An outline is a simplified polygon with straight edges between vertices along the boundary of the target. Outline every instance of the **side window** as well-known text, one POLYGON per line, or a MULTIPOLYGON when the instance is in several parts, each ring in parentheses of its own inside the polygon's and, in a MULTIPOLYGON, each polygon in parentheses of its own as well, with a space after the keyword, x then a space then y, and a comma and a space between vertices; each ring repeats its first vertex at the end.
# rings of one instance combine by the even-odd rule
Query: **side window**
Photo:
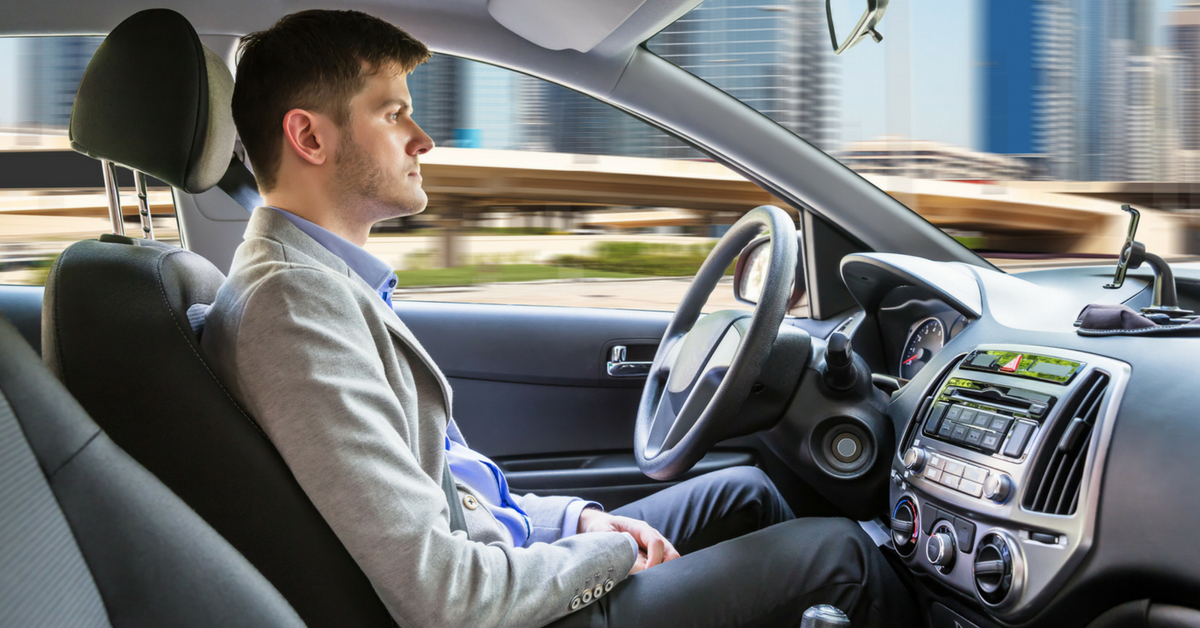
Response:
MULTIPOLYGON (((70 150, 66 131, 81 75, 103 38, 99 37, 0 37, 0 241, 0 284, 43 285, 50 266, 63 249, 81 239, 94 238, 111 229, 99 162, 70 150)), ((152 183, 148 191, 156 238, 178 243, 178 233, 170 188, 152 183)), ((123 169, 117 169, 127 234, 140 231, 132 177, 123 169)))
MULTIPOLYGON (((401 284, 393 299, 487 303, 673 310, 716 239, 747 210, 765 203, 784 205, 756 185, 659 130, 597 100, 542 80, 482 63, 437 54, 408 77, 415 119, 436 142, 436 148, 421 159, 423 183, 430 202, 423 214, 378 224, 366 248, 395 267, 401 284)), ((710 297, 709 309, 736 307, 729 278, 710 297)))

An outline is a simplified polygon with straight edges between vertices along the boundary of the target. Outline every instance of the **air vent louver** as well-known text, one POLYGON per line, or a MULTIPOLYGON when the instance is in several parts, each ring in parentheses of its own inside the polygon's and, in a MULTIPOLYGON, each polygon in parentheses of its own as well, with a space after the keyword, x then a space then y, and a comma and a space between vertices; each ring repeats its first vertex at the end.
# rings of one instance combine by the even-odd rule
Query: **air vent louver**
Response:
POLYGON ((1083 473, 1087 460, 1087 454, 1109 382, 1109 375, 1096 371, 1086 379, 1065 406, 1063 413, 1047 433, 1031 472, 1022 504, 1029 511, 1059 515, 1074 515, 1079 498, 1083 473))

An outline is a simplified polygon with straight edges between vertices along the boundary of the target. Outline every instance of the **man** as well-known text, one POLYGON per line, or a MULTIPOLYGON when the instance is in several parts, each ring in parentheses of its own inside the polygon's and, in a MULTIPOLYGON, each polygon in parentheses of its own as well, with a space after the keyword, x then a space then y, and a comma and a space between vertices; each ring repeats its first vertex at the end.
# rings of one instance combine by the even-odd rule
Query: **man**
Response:
POLYGON ((406 75, 430 56, 426 47, 397 28, 359 12, 306 11, 285 17, 272 28, 243 38, 233 101, 234 117, 266 204, 255 210, 229 276, 208 316, 203 347, 283 457, 307 494, 361 567, 401 626, 667 625, 752 625, 794 623, 811 604, 834 603, 862 628, 908 616, 908 601, 883 557, 854 523, 842 520, 797 520, 765 475, 756 469, 733 469, 683 483, 609 514, 590 502, 568 497, 513 496, 497 466, 469 447, 451 417, 451 388, 439 369, 391 308, 392 269, 362 249, 374 222, 421 212, 428 201, 421 187, 419 159, 434 143, 414 122, 406 75))

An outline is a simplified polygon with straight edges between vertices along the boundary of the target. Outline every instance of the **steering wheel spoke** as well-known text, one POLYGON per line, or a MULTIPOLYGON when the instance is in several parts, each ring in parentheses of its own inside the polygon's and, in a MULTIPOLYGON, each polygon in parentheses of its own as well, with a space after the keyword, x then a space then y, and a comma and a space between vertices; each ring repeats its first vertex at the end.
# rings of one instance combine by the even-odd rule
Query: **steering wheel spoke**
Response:
POLYGON ((778 334, 795 278, 797 251, 795 227, 790 217, 777 207, 761 206, 750 211, 728 230, 702 265, 665 332, 639 405, 635 436, 635 451, 641 471, 657 479, 671 479, 688 470, 722 435, 732 433, 727 422, 736 421, 737 412, 759 376, 778 334), (724 310, 700 317, 705 301, 739 253, 764 230, 770 232, 772 239, 763 293, 753 314, 737 310, 724 310))

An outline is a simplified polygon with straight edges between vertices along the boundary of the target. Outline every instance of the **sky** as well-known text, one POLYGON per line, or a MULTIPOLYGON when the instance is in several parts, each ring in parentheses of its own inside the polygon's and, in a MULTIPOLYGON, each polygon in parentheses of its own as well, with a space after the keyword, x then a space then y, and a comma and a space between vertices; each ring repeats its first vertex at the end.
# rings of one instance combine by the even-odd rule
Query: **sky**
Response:
POLYGON ((891 0, 884 18, 878 29, 884 40, 878 44, 868 40, 834 58, 839 67, 842 108, 842 142, 870 139, 885 134, 940 141, 966 147, 976 147, 974 111, 977 97, 975 63, 980 0, 891 0))
MULTIPOLYGON (((842 142, 873 138, 886 133, 919 139, 935 140, 975 149, 980 147, 976 104, 979 97, 976 67, 981 39, 980 17, 984 0, 891 0, 879 30, 884 39, 878 44, 868 40, 834 58, 839 67, 842 108, 841 136, 842 142)), ((1155 35, 1158 45, 1164 45, 1165 32, 1161 26, 1165 12, 1177 5, 1176 0, 1155 0, 1157 25, 1155 35)))

